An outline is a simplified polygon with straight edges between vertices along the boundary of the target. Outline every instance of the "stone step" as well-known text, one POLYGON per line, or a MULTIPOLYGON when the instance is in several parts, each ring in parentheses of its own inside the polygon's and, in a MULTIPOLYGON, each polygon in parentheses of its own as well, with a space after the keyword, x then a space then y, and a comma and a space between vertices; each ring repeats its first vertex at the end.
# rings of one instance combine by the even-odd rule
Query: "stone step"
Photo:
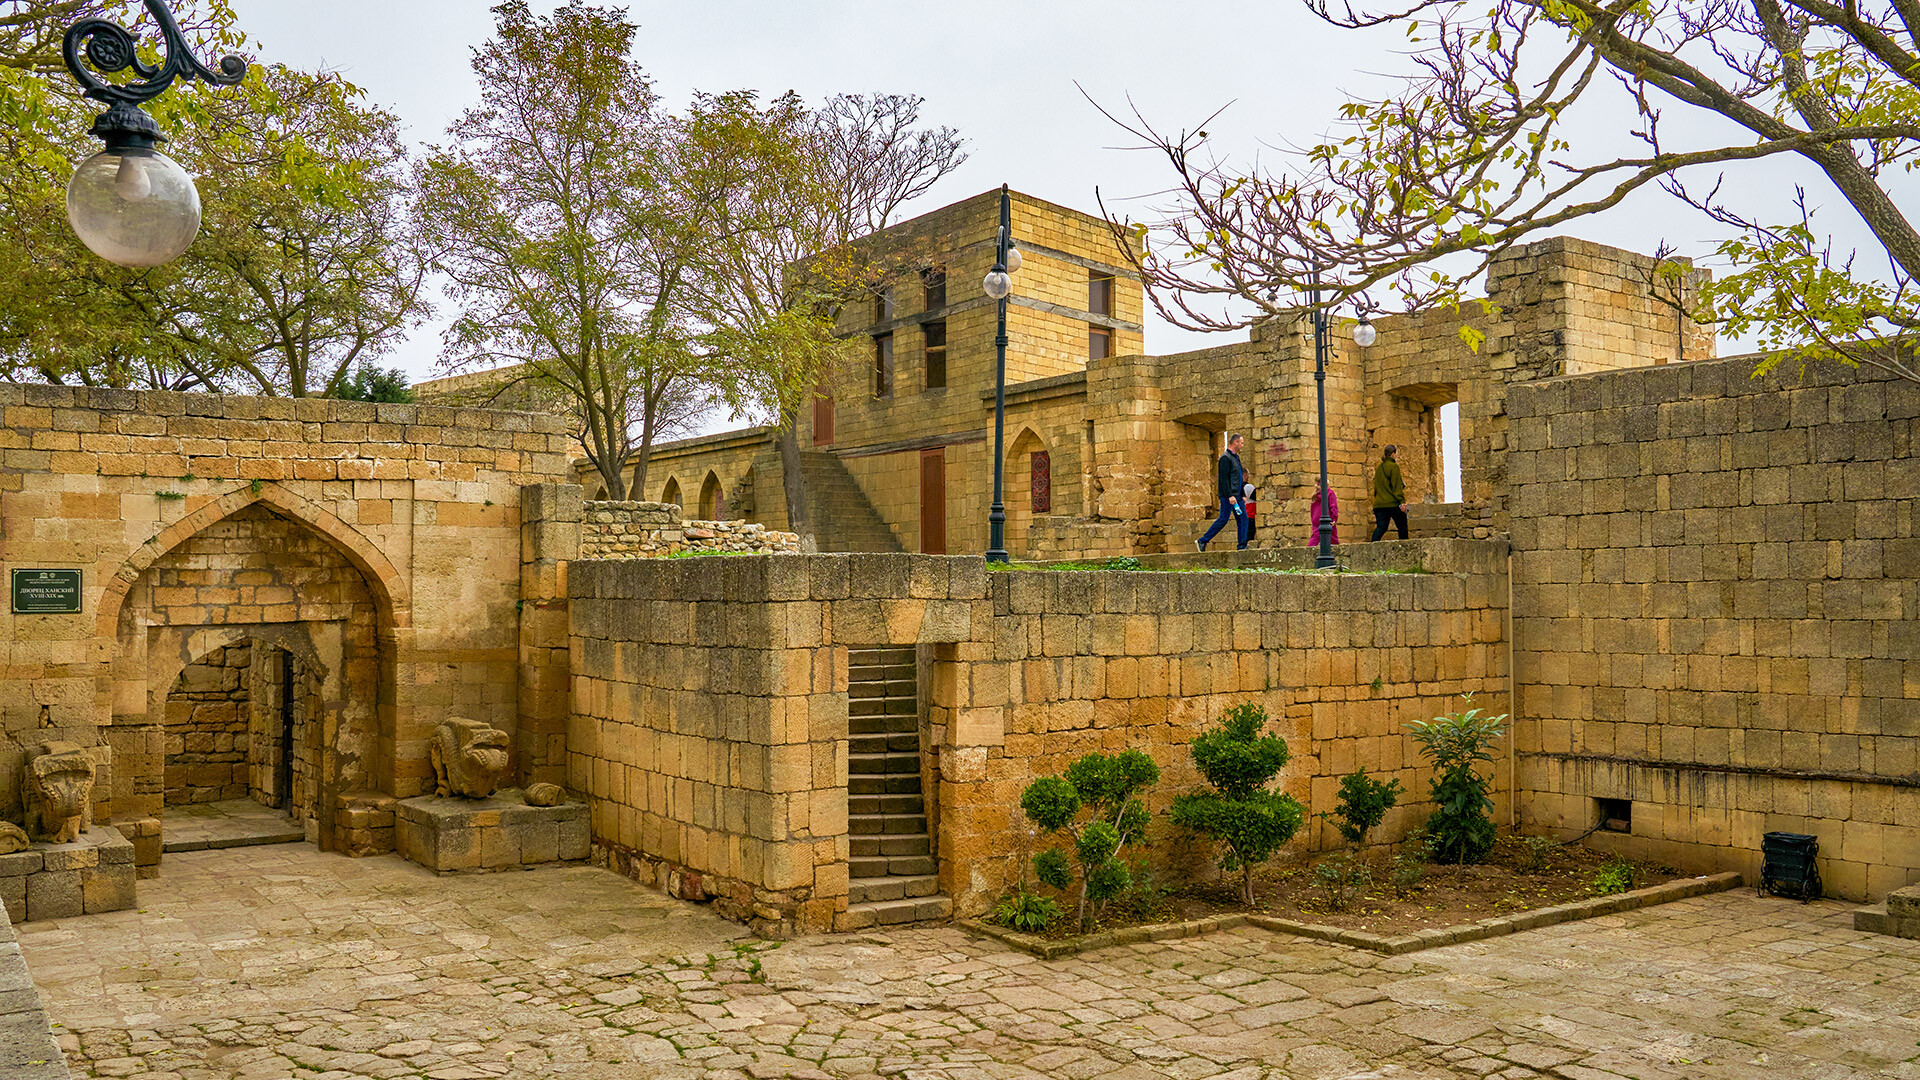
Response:
POLYGON ((935 860, 930 856, 866 856, 849 858, 849 867, 851 875, 856 878, 882 877, 892 875, 916 876, 934 874, 936 870, 935 860))
POLYGON ((898 795, 922 795, 921 776, 918 772, 875 776, 861 776, 849 775, 848 786, 849 796, 898 795))
POLYGON ((865 700, 880 698, 897 698, 911 701, 917 699, 917 687, 914 679, 901 679, 866 681, 850 681, 848 693, 850 697, 865 700))
POLYGON ((863 903, 923 897, 937 894, 939 890, 937 879, 934 875, 906 876, 902 874, 851 879, 849 894, 850 903, 863 903))
POLYGON ((922 793, 854 794, 850 792, 848 802, 849 815, 924 815, 925 809, 922 793))
POLYGON ((921 769, 920 754, 916 753, 849 754, 849 775, 863 775, 870 776, 903 773, 919 773, 921 769))
POLYGON ((932 850, 929 836, 923 832, 919 834, 877 834, 855 835, 850 837, 850 854, 855 857, 930 857, 932 850))
POLYGON ((882 714, 868 715, 854 715, 849 717, 849 733, 855 735, 911 734, 918 738, 919 719, 916 715, 882 714))
POLYGON ((917 665, 910 654, 905 660, 850 659, 849 672, 850 680, 854 682, 897 680, 913 680, 917 678, 917 665))
POLYGON ((911 698, 877 698, 864 700, 849 698, 849 716, 900 716, 916 718, 918 714, 918 702, 911 698))
POLYGON ((857 815, 849 813, 848 818, 848 830, 850 834, 871 836, 890 835, 924 835, 928 832, 925 814, 863 814, 857 815))
POLYGON ((856 929, 879 925, 891 925, 947 919, 952 916, 952 901, 945 896, 935 895, 917 898, 850 904, 847 913, 847 926, 856 929))
POLYGON ((849 748, 851 754, 868 755, 882 755, 890 753, 909 753, 918 755, 920 748, 918 728, 912 731, 873 733, 850 733, 849 748))

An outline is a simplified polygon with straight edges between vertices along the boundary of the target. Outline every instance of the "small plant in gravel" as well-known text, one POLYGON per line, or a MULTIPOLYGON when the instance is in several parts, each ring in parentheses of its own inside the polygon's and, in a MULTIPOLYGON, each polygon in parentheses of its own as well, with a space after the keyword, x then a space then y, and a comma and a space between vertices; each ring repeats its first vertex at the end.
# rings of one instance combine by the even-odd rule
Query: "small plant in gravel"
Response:
POLYGON ((1184 794, 1175 799, 1170 815, 1173 824, 1211 838, 1223 845, 1219 864, 1224 871, 1241 870, 1241 900, 1250 907, 1254 904, 1253 867, 1266 861, 1298 832, 1307 810, 1292 796, 1267 788, 1291 756, 1285 740, 1264 732, 1270 718, 1262 707, 1249 703, 1232 707, 1219 726, 1197 736, 1189 748, 1196 767, 1213 791, 1184 794))
POLYGON ((1596 896, 1612 895, 1633 890, 1635 882, 1635 874, 1633 865, 1617 855, 1612 859, 1602 865, 1590 886, 1590 891, 1596 896))
POLYGON ((1028 786, 1020 799, 1024 814, 1047 835, 1062 834, 1073 855, 1056 846, 1034 856, 1031 864, 1040 882, 1066 893, 1075 883, 1074 864, 1078 864, 1078 926, 1084 933, 1107 901, 1127 889, 1132 876, 1119 855, 1123 848, 1142 839, 1151 817, 1137 794, 1159 780, 1159 768, 1145 753, 1131 749, 1115 756, 1092 752, 1073 762, 1062 776, 1042 777, 1028 786), (1092 811, 1088 820, 1075 824, 1082 808, 1092 811))
POLYGON ((1427 865, 1432 859, 1431 838, 1424 828, 1417 828, 1408 834, 1393 854, 1388 873, 1388 885, 1398 899, 1405 899, 1418 890, 1425 878, 1427 865))
POLYGON ((1525 873, 1534 874, 1543 873, 1551 868, 1551 855, 1559 845, 1551 836, 1526 836, 1518 838, 1520 855, 1520 870, 1525 873))
POLYGON ((1431 782, 1432 801, 1438 806, 1425 825, 1433 840, 1435 860, 1448 865, 1481 862, 1495 845, 1495 827, 1491 817, 1490 778, 1480 775, 1479 764, 1493 761, 1492 748, 1505 733, 1506 715, 1484 718, 1476 708, 1407 725, 1436 772, 1431 782))
POLYGON ((990 921, 1026 933, 1043 933, 1057 923, 1064 913, 1056 901, 1033 892, 1023 885, 1000 900, 988 917, 990 921))
POLYGON ((1382 782, 1368 776, 1364 768, 1343 778, 1338 791, 1338 801, 1335 809, 1326 815, 1333 819, 1343 839, 1356 848, 1363 847, 1368 833, 1380 824, 1389 810, 1396 805, 1402 789, 1398 780, 1382 782))
POLYGON ((1343 851, 1324 857, 1314 868, 1313 879, 1322 891, 1330 911, 1344 911, 1372 885, 1371 871, 1366 863, 1351 853, 1343 851))

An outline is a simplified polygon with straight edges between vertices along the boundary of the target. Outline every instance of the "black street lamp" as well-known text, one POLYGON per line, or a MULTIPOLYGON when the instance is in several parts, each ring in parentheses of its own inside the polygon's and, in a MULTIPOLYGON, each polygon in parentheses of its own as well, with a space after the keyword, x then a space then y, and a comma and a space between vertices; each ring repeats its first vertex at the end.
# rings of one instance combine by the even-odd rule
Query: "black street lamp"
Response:
MULTIPOLYGON (((1338 564, 1332 549, 1333 524, 1329 483, 1325 387, 1327 358, 1331 347, 1331 312, 1321 302, 1318 271, 1313 274, 1310 292, 1315 341, 1316 380, 1320 469, 1319 490, 1322 502, 1318 532, 1318 551, 1315 562, 1315 569, 1333 568, 1338 564)), ((1377 340, 1377 329, 1363 316, 1353 330, 1354 341, 1362 348, 1370 346, 1377 340)))
POLYGON ((989 518, 990 529, 989 546, 984 558, 991 563, 1008 563, 1010 558, 1005 546, 1005 512, 1003 496, 1004 436, 1008 299, 1011 289, 1011 274, 1017 272, 1022 264, 1021 254, 1011 239, 1009 190, 1004 183, 1000 195, 1000 221, 997 237, 996 262, 984 279, 983 285, 986 295, 996 300, 998 307, 998 325, 996 337, 996 388, 994 454, 994 486, 989 518))
POLYGON ((164 58, 157 66, 141 60, 133 32, 102 18, 81 19, 67 30, 63 47, 65 63, 86 96, 109 106, 89 131, 104 142, 106 148, 80 165, 67 187, 69 223, 89 249, 110 262, 129 267, 155 267, 174 260, 191 245, 201 222, 201 205, 192 176, 154 147, 165 139, 156 122, 139 106, 161 95, 177 78, 200 79, 214 85, 233 86, 244 78, 248 63, 237 55, 222 58, 217 72, 201 63, 162 0, 144 0, 163 37, 164 58), (93 67, 106 74, 132 69, 138 79, 117 86, 88 71, 81 61, 82 49, 93 67))

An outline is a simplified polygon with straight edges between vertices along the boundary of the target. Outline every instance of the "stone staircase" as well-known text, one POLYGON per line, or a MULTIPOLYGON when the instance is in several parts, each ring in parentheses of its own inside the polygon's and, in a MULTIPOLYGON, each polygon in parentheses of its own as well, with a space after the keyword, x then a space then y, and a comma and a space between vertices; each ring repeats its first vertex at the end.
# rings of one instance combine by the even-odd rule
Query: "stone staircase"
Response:
POLYGON ((802 468, 819 552, 900 552, 904 550, 892 530, 880 516, 840 459, 831 453, 808 451, 802 453, 802 468))
POLYGON ((851 648, 849 660, 849 829, 851 836, 849 915, 852 926, 885 925, 951 917, 952 900, 939 894, 922 788, 915 648, 851 648))

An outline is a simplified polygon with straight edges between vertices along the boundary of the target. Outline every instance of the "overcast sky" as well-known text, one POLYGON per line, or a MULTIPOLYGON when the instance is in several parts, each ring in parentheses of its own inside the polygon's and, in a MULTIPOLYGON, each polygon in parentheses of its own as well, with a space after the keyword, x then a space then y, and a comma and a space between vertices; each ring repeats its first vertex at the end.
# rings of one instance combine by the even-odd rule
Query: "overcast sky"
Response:
MULTIPOLYGON (((924 211, 1001 184, 1091 212, 1096 184, 1109 198, 1147 195, 1164 187, 1170 177, 1163 159, 1121 149, 1129 140, 1080 93, 1122 109, 1129 99, 1158 124, 1179 128, 1233 103, 1209 128, 1220 148, 1249 156, 1265 145, 1306 142, 1325 130, 1345 92, 1380 91, 1384 72, 1405 71, 1400 32, 1359 33, 1327 27, 1296 0, 1262 2, 1133 0, 988 1, 952 4, 718 0, 665 4, 640 0, 628 8, 639 25, 638 57, 667 101, 677 106, 694 90, 798 91, 814 101, 836 92, 907 92, 925 96, 924 118, 962 130, 972 159, 908 212, 924 211)), ((233 0, 241 25, 264 60, 338 70, 404 119, 416 141, 436 140, 477 95, 469 54, 491 33, 492 17, 485 0, 233 0)), ((1704 255, 1709 231, 1693 212, 1657 195, 1638 199, 1622 213, 1568 231, 1645 252, 1667 238, 1684 254, 1704 255)), ((391 359, 417 378, 431 376, 438 352, 438 325, 420 329, 391 359)), ((1229 336, 1193 334, 1155 321, 1146 330, 1149 351, 1167 352, 1228 342, 1229 336)), ((1624 143, 1621 123, 1594 136, 1624 143)))

